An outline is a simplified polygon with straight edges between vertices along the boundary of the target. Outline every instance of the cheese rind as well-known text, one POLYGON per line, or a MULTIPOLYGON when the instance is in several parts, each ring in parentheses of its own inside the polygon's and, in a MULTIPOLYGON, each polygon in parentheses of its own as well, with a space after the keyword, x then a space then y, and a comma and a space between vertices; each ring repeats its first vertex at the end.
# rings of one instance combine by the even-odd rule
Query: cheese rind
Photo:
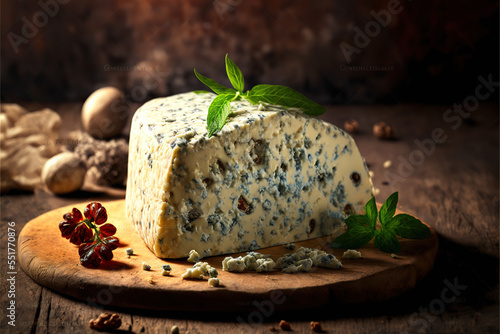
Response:
POLYGON ((363 160, 352 138, 342 130, 326 122, 306 115, 297 110, 290 110, 277 106, 260 107, 244 101, 231 102, 233 113, 220 133, 208 139, 206 128, 206 113, 215 94, 186 93, 149 101, 135 113, 131 127, 126 205, 127 216, 150 249, 160 258, 174 258, 187 257, 191 249, 196 249, 202 257, 254 250, 338 233, 347 214, 357 212, 372 196, 372 183, 363 160))

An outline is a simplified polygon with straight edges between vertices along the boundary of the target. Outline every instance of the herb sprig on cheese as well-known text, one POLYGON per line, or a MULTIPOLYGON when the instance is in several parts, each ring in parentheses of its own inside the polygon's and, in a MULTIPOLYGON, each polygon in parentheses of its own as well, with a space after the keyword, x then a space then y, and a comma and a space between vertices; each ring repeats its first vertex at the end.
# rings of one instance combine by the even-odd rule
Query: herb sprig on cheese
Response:
MULTIPOLYGON (((233 87, 231 88, 222 85, 211 79, 200 74, 194 68, 194 73, 200 81, 211 89, 218 95, 209 106, 207 118, 207 122, 208 138, 220 131, 225 124, 227 119, 231 113, 231 109, 230 102, 243 98, 254 104, 265 103, 273 105, 280 105, 287 108, 294 108, 301 109, 304 113, 315 116, 320 115, 326 111, 326 108, 310 100, 302 94, 291 88, 280 85, 269 85, 267 84, 257 85, 244 93, 244 78, 242 72, 234 62, 230 60, 226 53, 225 61, 227 75, 233 87)), ((206 91, 195 91, 198 93, 202 93, 206 91)))

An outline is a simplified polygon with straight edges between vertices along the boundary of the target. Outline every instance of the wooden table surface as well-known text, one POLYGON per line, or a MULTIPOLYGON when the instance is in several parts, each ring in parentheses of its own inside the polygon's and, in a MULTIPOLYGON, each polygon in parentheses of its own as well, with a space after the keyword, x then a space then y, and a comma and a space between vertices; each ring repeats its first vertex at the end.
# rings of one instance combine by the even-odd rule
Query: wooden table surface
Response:
MULTIPOLYGON (((28 221, 47 211, 62 206, 91 199, 110 200, 124 197, 123 190, 108 192, 81 191, 69 196, 55 196, 40 190, 33 193, 11 191, 1 196, 1 259, 0 266, 2 281, 0 285, 1 305, 0 332, 7 333, 89 333, 88 321, 95 318, 102 312, 114 312, 121 315, 123 322, 119 333, 168 333, 172 325, 177 325, 182 333, 271 333, 269 327, 274 326, 279 330, 278 322, 283 319, 289 321, 294 332, 310 333, 309 322, 319 321, 326 333, 499 333, 499 117, 497 105, 482 103, 469 119, 454 118, 452 122, 445 122, 446 111, 453 105, 432 106, 417 105, 329 107, 329 112, 322 118, 341 126, 346 119, 353 118, 359 120, 361 132, 354 137, 373 174, 374 186, 380 191, 376 198, 380 203, 395 190, 400 192, 400 208, 417 216, 434 226, 440 238, 440 248, 434 269, 417 288, 395 299, 383 303, 346 306, 333 304, 319 309, 280 313, 259 305, 249 313, 209 313, 161 312, 107 307, 104 300, 83 302, 66 297, 38 285, 16 265, 17 273, 10 282, 15 282, 15 298, 8 297, 10 287, 7 263, 7 222, 14 222, 17 235, 28 221), (379 140, 372 135, 371 127, 377 121, 387 121, 394 126, 397 139, 389 141, 379 140), (8 301, 16 300, 15 327, 8 325, 8 301), (385 161, 392 161, 391 167, 384 168, 385 161)), ((60 104, 56 105, 28 105, 30 111, 42 107, 51 107, 61 114, 67 130, 76 128, 80 104, 60 104)))

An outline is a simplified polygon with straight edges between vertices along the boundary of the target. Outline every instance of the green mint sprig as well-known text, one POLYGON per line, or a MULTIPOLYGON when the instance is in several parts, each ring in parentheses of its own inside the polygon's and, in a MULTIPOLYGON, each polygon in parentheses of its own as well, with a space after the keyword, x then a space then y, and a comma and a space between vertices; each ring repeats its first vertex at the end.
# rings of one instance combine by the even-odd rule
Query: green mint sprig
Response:
MULTIPOLYGON (((300 109, 305 113, 314 116, 320 115, 326 111, 326 108, 310 100, 302 94, 289 87, 278 85, 258 85, 249 90, 244 93, 244 78, 242 72, 234 62, 230 60, 226 53, 225 62, 227 75, 233 88, 226 87, 209 78, 202 75, 194 69, 196 77, 218 95, 212 102, 208 111, 207 122, 208 138, 220 131, 225 124, 231 112, 230 102, 244 98, 253 104, 266 103, 274 105, 280 105, 287 108, 295 108, 300 109)), ((208 91, 194 91, 198 94, 206 93, 208 91)))
POLYGON ((344 221, 348 228, 346 232, 335 239, 332 244, 332 247, 337 248, 354 249, 362 247, 375 238, 374 243, 377 248, 385 252, 396 253, 400 253, 401 247, 397 236, 409 239, 423 239, 429 237, 431 233, 429 227, 414 217, 407 214, 399 214, 394 217, 398 200, 398 192, 395 192, 387 199, 378 213, 374 196, 369 200, 364 207, 365 215, 351 215, 344 221), (377 219, 380 223, 380 229, 377 229, 377 219))

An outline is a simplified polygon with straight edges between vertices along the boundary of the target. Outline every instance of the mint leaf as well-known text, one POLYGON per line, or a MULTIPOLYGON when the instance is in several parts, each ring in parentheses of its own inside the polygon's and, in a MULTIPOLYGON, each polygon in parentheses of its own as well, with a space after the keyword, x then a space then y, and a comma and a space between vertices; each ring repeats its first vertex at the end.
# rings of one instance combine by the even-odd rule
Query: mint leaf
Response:
POLYGON ((391 220, 395 213, 397 204, 398 202, 398 192, 396 192, 389 196, 389 197, 382 206, 379 213, 379 220, 382 226, 386 223, 387 223, 391 220))
POLYGON ((276 105, 280 105, 289 108, 298 108, 307 114, 316 116, 325 112, 326 108, 310 100, 302 94, 291 88, 279 85, 257 85, 250 90, 245 97, 253 104, 257 104, 263 102, 276 105))
MULTIPOLYGON (((301 109, 304 113, 315 116, 319 115, 325 112, 326 108, 310 100, 300 93, 288 87, 277 85, 259 85, 244 93, 244 78, 242 72, 235 63, 230 60, 226 53, 225 62, 227 75, 234 89, 222 85, 211 79, 200 74, 194 68, 194 73, 200 81, 211 89, 218 95, 229 95, 216 101, 215 100, 210 104, 207 120, 208 137, 214 133, 221 130, 225 123, 230 112, 228 108, 230 101, 239 100, 244 98, 254 104, 262 102, 277 105, 281 105, 287 108, 296 108, 301 109), (223 108, 217 111, 216 108, 223 108)), ((200 94, 207 92, 205 91, 195 91, 195 93, 200 94)))
POLYGON ((203 94, 210 93, 209 91, 203 90, 197 90, 193 91, 193 93, 198 94, 203 94))
POLYGON ((392 219, 391 224, 387 227, 401 237, 409 239, 423 239, 429 237, 431 233, 429 227, 424 224, 419 220, 412 216, 407 214, 399 214, 392 219))
POLYGON ((363 215, 351 215, 353 216, 349 216, 345 221, 346 226, 349 228, 353 228, 359 225, 365 226, 371 228, 370 223, 370 222, 367 216, 363 215))
POLYGON ((215 133, 221 130, 225 124, 228 117, 230 113, 230 102, 236 98, 236 94, 222 94, 215 97, 208 109, 207 122, 208 137, 211 137, 215 133))
POLYGON ((243 75, 241 71, 235 63, 230 60, 227 54, 226 55, 225 59, 226 69, 227 75, 233 87, 238 91, 242 92, 244 88, 244 80, 243 75))
POLYGON ((374 229, 376 228, 376 227, 378 212, 375 200, 375 197, 372 196, 372 197, 366 204, 364 208, 366 217, 369 221, 369 226, 374 229))
POLYGON ((224 86, 218 83, 211 79, 200 74, 194 68, 194 72, 196 76, 200 81, 211 89, 217 94, 235 94, 236 90, 224 86))
POLYGON ((399 241, 394 233, 388 230, 384 229, 383 229, 379 231, 379 232, 375 237, 374 243, 377 248, 385 252, 394 253, 399 253, 401 249, 401 245, 400 245, 399 241))
POLYGON ((337 237, 332 243, 332 247, 337 248, 354 249, 359 248, 367 244, 371 240, 373 239, 374 233, 375 231, 367 226, 361 225, 356 225, 350 228, 343 234, 337 237))
POLYGON ((357 248, 363 246, 375 237, 374 243, 376 247, 385 252, 397 253, 402 249, 397 236, 410 239, 421 239, 429 237, 431 234, 430 228, 413 216, 406 214, 400 214, 393 217, 395 213, 398 200, 398 194, 396 191, 388 198, 382 206, 380 212, 377 213, 377 208, 374 196, 364 206, 365 215, 357 215, 349 216, 345 221, 348 230, 343 234, 336 238, 332 244, 333 248, 357 248), (381 223, 381 230, 376 229, 377 215, 381 223))

